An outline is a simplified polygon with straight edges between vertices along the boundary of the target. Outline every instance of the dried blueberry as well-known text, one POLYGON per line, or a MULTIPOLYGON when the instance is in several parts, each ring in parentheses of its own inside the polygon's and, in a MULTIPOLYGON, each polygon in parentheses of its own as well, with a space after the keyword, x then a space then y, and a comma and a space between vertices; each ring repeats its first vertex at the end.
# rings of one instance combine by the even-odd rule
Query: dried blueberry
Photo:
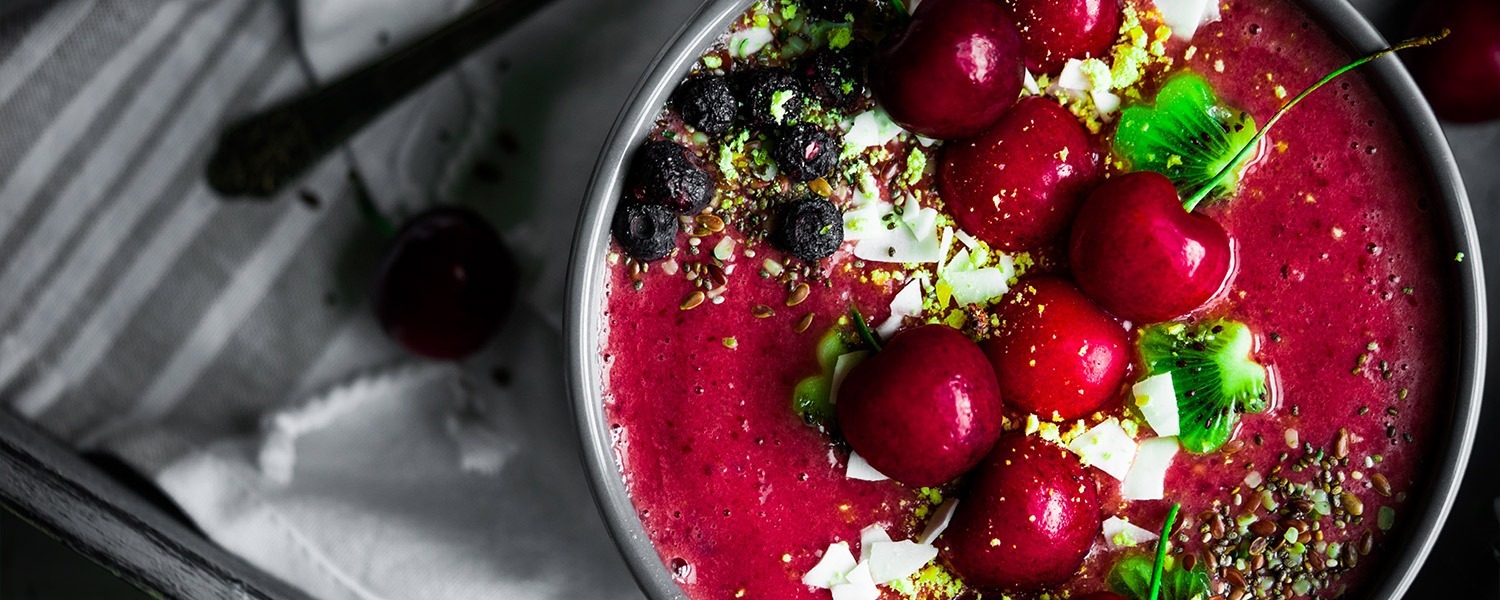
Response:
POLYGON ((813 16, 830 21, 841 22, 850 20, 858 10, 861 0, 805 0, 804 5, 813 16))
POLYGON ((808 103, 809 97, 802 83, 791 71, 781 68, 761 68, 745 72, 737 76, 741 113, 750 124, 759 127, 777 125, 799 120, 808 103))
POLYGON ((737 110, 737 101, 728 84, 725 77, 708 75, 690 79, 679 86, 673 96, 673 104, 686 123, 701 131, 714 135, 720 135, 728 131, 733 123, 737 110))
POLYGON ((798 73, 812 92, 824 102, 825 106, 848 109, 863 96, 864 89, 860 69, 854 60, 845 52, 838 52, 825 49, 814 53, 803 59, 798 66, 798 73))
POLYGON ((638 260, 653 261, 667 256, 674 248, 677 230, 677 217, 672 211, 662 205, 629 203, 620 205, 611 226, 615 238, 628 255, 638 260))
POLYGON ((696 213, 707 207, 712 197, 712 185, 710 177, 697 157, 687 148, 670 140, 649 141, 639 149, 630 170, 627 183, 627 195, 637 203, 646 204, 659 204, 683 214, 696 213))
POLYGON ((773 243, 781 250, 806 261, 811 262, 830 256, 838 249, 844 239, 842 212, 825 198, 812 196, 784 204, 777 212, 778 226, 773 237, 773 243))
POLYGON ((794 181, 808 181, 827 176, 836 165, 841 150, 839 141, 836 137, 819 127, 808 123, 801 123, 781 129, 771 154, 781 172, 794 181))

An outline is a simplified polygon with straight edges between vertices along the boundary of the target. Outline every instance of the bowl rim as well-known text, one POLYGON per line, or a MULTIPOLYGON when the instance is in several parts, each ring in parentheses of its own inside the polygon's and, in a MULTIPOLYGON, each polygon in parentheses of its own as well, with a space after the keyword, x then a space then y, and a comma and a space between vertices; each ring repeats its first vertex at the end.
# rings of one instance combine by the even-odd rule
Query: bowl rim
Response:
MULTIPOLYGON (((621 476, 602 402, 602 357, 605 256, 608 248, 610 220, 623 188, 623 177, 630 151, 649 133, 674 87, 726 27, 756 0, 705 0, 656 56, 634 88, 611 129, 592 174, 575 231, 567 281, 564 329, 568 392, 579 435, 581 455, 591 492, 609 532, 642 590, 651 599, 687 600, 646 534, 621 476)), ((1484 381, 1487 331, 1486 297, 1477 231, 1457 165, 1436 117, 1397 56, 1387 56, 1364 67, 1365 75, 1394 116, 1413 154, 1426 158, 1422 165, 1429 187, 1442 195, 1442 223, 1463 260, 1456 262, 1457 304, 1454 402, 1440 466, 1427 482, 1429 494, 1413 503, 1420 514, 1416 522, 1404 524, 1404 548, 1370 589, 1372 598, 1399 599, 1410 585, 1435 543, 1459 489, 1477 430, 1484 381)), ((1388 45, 1372 25, 1345 0, 1291 0, 1352 52, 1370 52, 1388 45)))

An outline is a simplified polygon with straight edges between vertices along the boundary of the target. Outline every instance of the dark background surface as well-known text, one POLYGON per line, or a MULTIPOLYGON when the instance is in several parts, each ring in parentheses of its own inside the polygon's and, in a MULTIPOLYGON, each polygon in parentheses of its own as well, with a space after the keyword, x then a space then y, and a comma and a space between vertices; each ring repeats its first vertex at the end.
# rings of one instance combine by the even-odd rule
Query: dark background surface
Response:
MULTIPOLYGON (((1500 438, 1493 434, 1500 426, 1500 412, 1488 409, 1483 416, 1463 488, 1437 544, 1408 598, 1500 598, 1500 570, 1497 566, 1495 500, 1500 491, 1500 438)), ((0 600, 105 599, 134 599, 148 597, 109 572, 7 512, 0 509, 0 600)), ((1466 181, 1480 234, 1483 256, 1489 259, 1485 279, 1494 284, 1500 277, 1500 167, 1500 122, 1474 126, 1444 126, 1466 181)), ((1406 24, 1419 1, 1387 0, 1353 0, 1353 4, 1369 17, 1389 40, 1406 36, 1406 24)), ((1490 323, 1500 323, 1499 303, 1491 303, 1490 323)), ((1492 383, 1500 377, 1494 354, 1489 363, 1492 383)), ((1491 383, 1486 397, 1492 396, 1497 386, 1491 383)))

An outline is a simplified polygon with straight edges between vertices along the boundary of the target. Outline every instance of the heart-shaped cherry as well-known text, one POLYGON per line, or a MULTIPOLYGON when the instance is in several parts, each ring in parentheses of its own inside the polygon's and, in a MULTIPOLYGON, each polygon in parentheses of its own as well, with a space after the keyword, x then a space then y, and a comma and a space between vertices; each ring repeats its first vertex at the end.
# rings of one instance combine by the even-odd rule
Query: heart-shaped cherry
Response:
POLYGON ((1059 72, 1068 58, 1105 57, 1115 40, 1123 17, 1119 0, 1009 0, 1023 39, 1026 51, 1028 67, 1038 74, 1053 74, 1059 72))
POLYGON ((1008 250, 1028 250, 1057 238, 1065 231, 1087 193, 1096 186, 1101 160, 1098 146, 1081 123, 1057 102, 1040 96, 1021 99, 991 127, 975 137, 946 144, 938 174, 941 194, 960 228, 993 246, 1008 250))
POLYGON ((484 218, 468 209, 444 205, 411 217, 397 234, 378 271, 374 286, 373 307, 385 331, 412 352, 429 358, 457 360, 483 347, 507 316, 517 294, 518 270, 514 257, 484 218))
POLYGON ((1423 89, 1435 112, 1445 119, 1457 122, 1479 122, 1500 118, 1500 3, 1495 0, 1457 0, 1450 2, 1423 2, 1414 29, 1420 33, 1432 33, 1445 27, 1451 30, 1451 35, 1442 43, 1412 53, 1411 60, 1414 76, 1423 89))
POLYGON ((1072 420, 1092 413, 1117 395, 1126 376, 1132 359, 1130 342, 1122 325, 1099 308, 1071 283, 1058 277, 1044 276, 1026 279, 1019 283, 1018 292, 1007 299, 1000 309, 1001 328, 982 346, 996 371, 1002 395, 1010 406, 1050 419, 1072 420))
POLYGON ((899 332, 881 351, 852 369, 842 383, 835 399, 839 425, 850 446, 876 470, 909 486, 937 486, 955 479, 981 460, 1001 433, 1002 403, 994 372, 980 347, 959 331, 938 323, 899 332))
POLYGON ((919 4, 905 30, 883 42, 874 55, 869 72, 869 86, 894 121, 910 131, 930 138, 951 139, 973 136, 994 122, 1018 97, 1024 77, 1024 59, 1020 35, 1010 12, 997 0, 927 0, 919 4))
POLYGON ((1100 503, 1095 483, 1075 455, 1038 437, 1014 433, 1003 436, 973 474, 971 486, 958 504, 952 522, 937 544, 946 562, 970 585, 990 590, 1033 591, 1064 582, 1078 570, 1101 530, 1100 503))
POLYGON ((1182 316, 1204 305, 1225 286, 1233 259, 1232 241, 1222 226, 1212 219, 1185 210, 1171 181, 1159 173, 1144 171, 1113 177, 1090 194, 1073 225, 1069 249, 1071 270, 1080 288, 1101 307, 1117 316, 1139 324, 1159 322, 1182 316))
POLYGON ((1157 322, 1179 317, 1200 307, 1226 286, 1233 261, 1231 238, 1219 223, 1191 211, 1234 174, 1255 150, 1262 139, 1296 104, 1340 75, 1389 54, 1436 43, 1442 36, 1410 39, 1362 57, 1337 68, 1289 100, 1225 162, 1218 172, 1182 202, 1168 177, 1151 171, 1134 172, 1109 180, 1091 193, 1074 222, 1069 245, 1071 269, 1079 287, 1102 307, 1119 317, 1139 323, 1157 322))

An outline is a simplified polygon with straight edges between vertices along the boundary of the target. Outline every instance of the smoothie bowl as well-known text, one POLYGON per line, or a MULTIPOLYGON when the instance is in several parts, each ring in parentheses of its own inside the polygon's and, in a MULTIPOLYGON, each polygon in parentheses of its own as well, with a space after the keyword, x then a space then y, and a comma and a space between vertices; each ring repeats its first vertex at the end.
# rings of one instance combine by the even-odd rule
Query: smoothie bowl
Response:
POLYGON ((643 589, 654 598, 1165 598, 1400 597, 1432 544, 1458 485, 1477 421, 1485 329, 1477 240, 1460 182, 1437 125, 1397 61, 1386 56, 1304 95, 1298 93, 1382 42, 1343 2, 924 0, 914 8, 885 0, 728 0, 708 3, 659 57, 619 119, 594 175, 574 247, 568 306, 570 385, 596 501, 643 589))

